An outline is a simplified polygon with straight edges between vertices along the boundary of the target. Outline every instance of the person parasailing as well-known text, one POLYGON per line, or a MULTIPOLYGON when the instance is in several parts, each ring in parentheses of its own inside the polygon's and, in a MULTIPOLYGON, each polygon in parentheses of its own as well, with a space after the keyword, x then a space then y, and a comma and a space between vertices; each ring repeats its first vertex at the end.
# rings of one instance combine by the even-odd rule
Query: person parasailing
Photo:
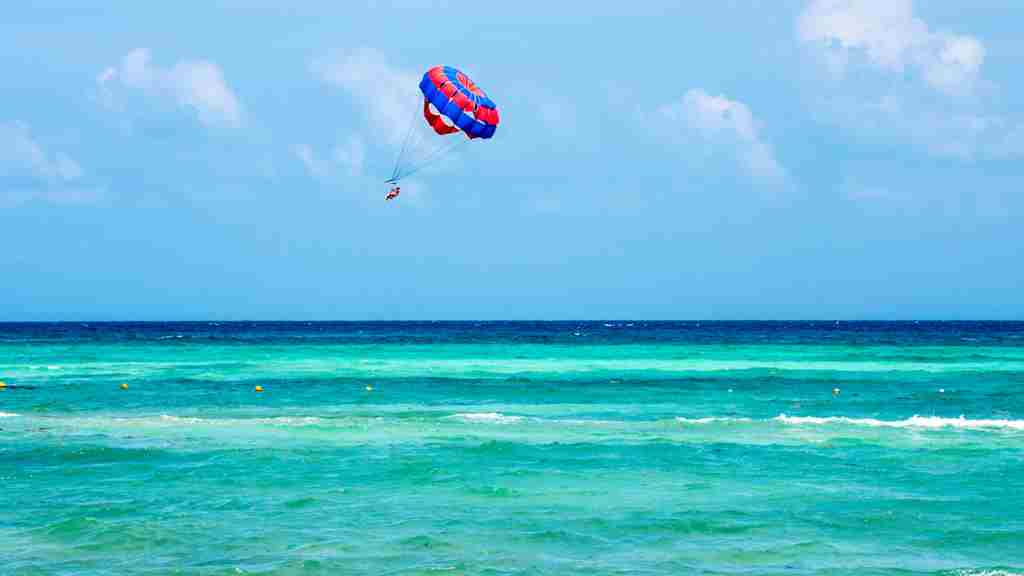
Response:
POLYGON ((397 198, 401 192, 398 181, 411 175, 449 153, 460 144, 475 140, 487 140, 493 137, 499 124, 499 113, 496 105, 481 88, 460 70, 446 66, 435 66, 426 71, 419 84, 417 111, 422 109, 422 120, 416 121, 418 113, 414 112, 390 177, 386 182, 391 187, 385 197, 387 201, 397 198), (429 136, 412 138, 415 125, 423 126, 424 120, 429 136), (445 141, 443 137, 453 134, 462 134, 465 138, 458 141, 445 141))

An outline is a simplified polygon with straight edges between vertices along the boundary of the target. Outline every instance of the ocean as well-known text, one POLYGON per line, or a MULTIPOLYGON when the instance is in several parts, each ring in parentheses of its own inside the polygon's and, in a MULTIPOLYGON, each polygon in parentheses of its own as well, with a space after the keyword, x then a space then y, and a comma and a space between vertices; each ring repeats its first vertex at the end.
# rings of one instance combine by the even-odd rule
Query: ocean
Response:
POLYGON ((326 574, 633 575, 688 574, 1012 575, 1024 573, 1024 323, 1002 322, 609 322, 184 323, 94 323, 0 324, 0 501, 0 575, 286 575, 326 574))

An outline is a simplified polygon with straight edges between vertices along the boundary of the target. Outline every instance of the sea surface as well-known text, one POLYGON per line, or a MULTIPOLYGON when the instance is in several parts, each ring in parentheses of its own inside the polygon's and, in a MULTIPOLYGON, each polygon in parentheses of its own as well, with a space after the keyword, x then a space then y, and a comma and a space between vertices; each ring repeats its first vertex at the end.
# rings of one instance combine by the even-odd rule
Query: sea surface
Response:
POLYGON ((0 324, 0 476, 0 572, 3 576, 420 574, 540 575, 811 574, 996 576, 1024 573, 1024 323, 672 322, 264 323, 122 323, 0 324))

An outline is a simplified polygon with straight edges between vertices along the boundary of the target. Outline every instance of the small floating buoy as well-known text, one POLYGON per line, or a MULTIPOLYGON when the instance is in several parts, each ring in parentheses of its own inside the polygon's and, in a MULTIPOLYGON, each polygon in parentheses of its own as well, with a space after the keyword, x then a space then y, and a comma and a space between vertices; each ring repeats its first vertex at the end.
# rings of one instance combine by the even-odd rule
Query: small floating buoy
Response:
POLYGON ((841 392, 839 388, 837 387, 832 389, 832 394, 838 396, 840 393, 841 392))
POLYGON ((128 385, 127 383, 123 383, 119 386, 121 390, 126 390, 128 389, 128 385))
POLYGON ((256 385, 254 389, 254 391, 258 393, 263 392, 263 387, 260 385, 256 385))
POLYGON ((2 389, 6 388, 7 385, 6 384, 4 381, 0 381, 0 389, 2 389))
POLYGON ((372 385, 368 385, 365 387, 366 391, 371 391, 373 390, 373 386, 372 385))

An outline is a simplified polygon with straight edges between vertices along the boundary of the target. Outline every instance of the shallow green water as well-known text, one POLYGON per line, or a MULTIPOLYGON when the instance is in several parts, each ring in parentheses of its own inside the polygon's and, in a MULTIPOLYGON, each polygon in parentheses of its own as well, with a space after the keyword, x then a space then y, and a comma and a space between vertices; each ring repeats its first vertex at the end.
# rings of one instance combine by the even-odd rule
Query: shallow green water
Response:
POLYGON ((1024 326, 931 327, 922 332, 885 325, 847 333, 754 325, 734 327, 632 326, 623 334, 601 323, 516 326, 385 325, 318 327, 257 325, 246 330, 175 325, 65 330, 0 326, 0 442, 0 573, 7 574, 894 574, 1020 573, 1024 568, 1024 398, 1024 326))

